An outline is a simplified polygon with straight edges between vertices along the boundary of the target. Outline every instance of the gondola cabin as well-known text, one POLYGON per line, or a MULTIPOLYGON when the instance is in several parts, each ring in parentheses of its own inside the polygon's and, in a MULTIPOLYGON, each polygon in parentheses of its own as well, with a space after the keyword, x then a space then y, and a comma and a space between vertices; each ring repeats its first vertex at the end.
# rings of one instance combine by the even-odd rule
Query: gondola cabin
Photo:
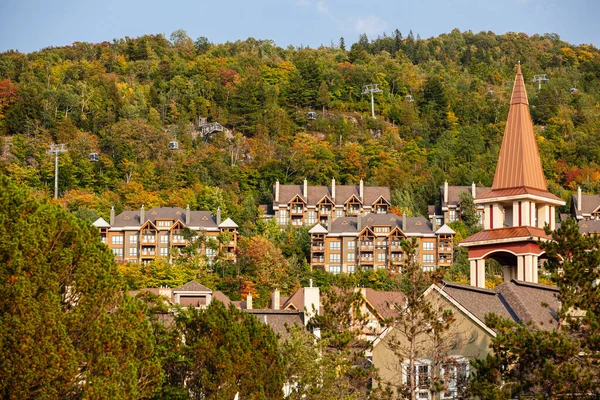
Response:
POLYGON ((173 140, 174 141, 170 141, 168 146, 170 150, 177 150, 179 147, 179 145, 177 141, 173 140))
POLYGON ((88 157, 89 161, 94 162, 98 162, 99 160, 99 154, 94 152, 95 153, 90 153, 88 157))
POLYGON ((317 113, 315 112, 308 112, 308 119, 311 120, 316 120, 317 116, 317 113))

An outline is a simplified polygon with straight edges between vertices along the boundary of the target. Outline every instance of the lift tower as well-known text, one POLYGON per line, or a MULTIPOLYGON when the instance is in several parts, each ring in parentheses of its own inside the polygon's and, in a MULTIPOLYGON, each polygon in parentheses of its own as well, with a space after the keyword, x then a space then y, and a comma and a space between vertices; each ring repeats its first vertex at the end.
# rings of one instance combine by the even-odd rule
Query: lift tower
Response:
POLYGON ((382 90, 378 88, 378 84, 369 84, 364 86, 362 93, 363 95, 366 94, 370 93, 371 97, 372 118, 375 119, 374 108, 374 93, 378 93, 383 91, 382 90))
POLYGON ((47 152, 49 154, 54 154, 55 156, 55 178, 54 199, 58 198, 58 166, 59 154, 67 151, 65 144, 52 144, 51 143, 50 148, 47 152))

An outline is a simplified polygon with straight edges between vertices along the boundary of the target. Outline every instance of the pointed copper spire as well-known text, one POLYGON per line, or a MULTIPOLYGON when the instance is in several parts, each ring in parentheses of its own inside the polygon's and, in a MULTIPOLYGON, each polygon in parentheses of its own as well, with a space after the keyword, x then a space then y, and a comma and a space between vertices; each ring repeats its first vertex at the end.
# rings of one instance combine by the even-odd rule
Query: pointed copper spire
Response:
POLYGON ((529 187, 547 192, 547 184, 543 172, 528 105, 527 94, 519 63, 517 70, 508 117, 492 188, 494 190, 512 188, 529 187))

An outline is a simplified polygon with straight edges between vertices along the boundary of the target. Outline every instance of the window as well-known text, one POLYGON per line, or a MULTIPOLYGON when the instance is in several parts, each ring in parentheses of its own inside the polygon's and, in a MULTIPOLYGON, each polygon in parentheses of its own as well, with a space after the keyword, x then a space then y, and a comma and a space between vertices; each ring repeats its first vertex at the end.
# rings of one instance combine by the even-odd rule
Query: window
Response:
POLYGON ((355 262, 355 254, 353 253, 349 253, 347 256, 347 261, 353 262, 354 260, 355 262))
POLYGON ((330 265, 329 268, 329 272, 333 274, 337 274, 341 273, 341 265, 330 265))
POLYGON ((339 241, 331 241, 329 244, 329 249, 332 250, 339 250, 341 249, 341 245, 339 241))
POLYGON ((420 361, 416 361, 414 366, 414 370, 412 371, 409 370, 407 361, 403 366, 404 372, 405 384, 410 385, 411 376, 414 372, 415 385, 417 389, 417 399, 431 399, 429 390, 431 373, 431 366, 429 360, 422 360, 420 361))
POLYGON ((464 398, 465 390, 468 383, 469 364, 467 360, 463 358, 455 357, 457 358, 451 358, 448 363, 444 364, 441 369, 441 373, 443 378, 446 383, 445 390, 440 397, 443 399, 447 399, 464 398))
POLYGON ((389 227, 375 227, 375 232, 378 233, 385 233, 389 232, 389 227))
POLYGON ((341 259, 340 256, 342 256, 338 253, 334 254, 330 254, 329 257, 329 261, 332 263, 339 263, 341 259))
POLYGON ((386 254, 384 253, 379 253, 377 256, 377 261, 382 262, 384 262, 386 259, 386 254))
POLYGON ((172 225, 172 221, 157 221, 157 226, 160 227, 170 227, 172 225))
POLYGON ((137 244, 137 238, 138 240, 137 235, 133 235, 129 237, 129 243, 132 244, 137 244))
POLYGON ((348 273, 354 273, 355 271, 355 265, 353 264, 349 264, 351 265, 347 265, 347 269, 348 273))
POLYGON ((308 211, 308 224, 311 225, 315 224, 316 222, 316 215, 315 211, 308 211))
POLYGON ((123 244, 123 235, 113 235, 112 238, 112 244, 123 244))
POLYGON ((457 220, 456 217, 456 210, 452 210, 454 209, 450 210, 449 211, 449 221, 452 222, 457 220))
POLYGON ((169 255, 169 248, 160 248, 160 256, 164 257, 168 257, 169 255))
POLYGON ((422 246, 424 251, 433 251, 434 249, 434 243, 432 242, 423 242, 422 246))
POLYGON ((121 248, 113 248, 112 251, 114 255, 119 257, 123 257, 123 249, 121 248))
POLYGON ((137 248, 133 247, 134 248, 129 248, 129 256, 132 257, 137 257, 137 248))
POLYGON ((279 221, 280 224, 283 225, 287 224, 288 220, 288 211, 286 210, 280 210, 279 221))
POLYGON ((437 220, 436 224, 439 228, 440 227, 443 225, 443 221, 442 218, 436 218, 436 222, 437 220))
POLYGON ((205 253, 207 257, 211 258, 216 256, 216 250, 212 248, 207 247, 205 251, 205 253))
POLYGON ((350 241, 349 243, 348 241, 348 246, 346 247, 350 250, 354 250, 355 248, 355 243, 354 241, 350 241))
POLYGON ((174 235, 172 238, 174 243, 184 243, 184 239, 182 235, 174 235))
POLYGON ((145 243, 154 243, 155 241, 155 239, 154 235, 143 235, 142 238, 142 242, 145 243))
POLYGON ((160 236, 160 243, 163 244, 167 244, 169 243, 169 239, 168 235, 164 235, 160 236))
POLYGON ((344 211, 342 210, 336 210, 336 218, 339 218, 344 216, 344 211))
POLYGON ((423 257, 423 263, 427 263, 431 264, 434 263, 434 255, 432 254, 424 254, 423 257))

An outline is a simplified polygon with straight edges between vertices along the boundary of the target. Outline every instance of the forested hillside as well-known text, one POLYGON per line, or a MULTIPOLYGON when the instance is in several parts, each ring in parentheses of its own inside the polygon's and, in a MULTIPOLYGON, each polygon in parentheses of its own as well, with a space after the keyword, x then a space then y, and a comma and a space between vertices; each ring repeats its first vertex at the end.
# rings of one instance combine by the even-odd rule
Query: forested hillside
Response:
POLYGON ((332 177, 341 183, 355 183, 362 177, 367 184, 391 186, 394 203, 411 214, 421 214, 438 193, 440 183, 491 185, 517 62, 522 63, 545 172, 552 191, 562 196, 580 184, 586 191, 598 191, 600 175, 600 52, 592 46, 572 46, 555 35, 473 33, 456 31, 426 40, 399 32, 371 41, 364 35, 348 50, 341 38, 339 46, 318 48, 280 48, 268 40, 248 40, 215 45, 202 37, 194 41, 182 31, 175 31, 168 40, 161 35, 128 38, 97 44, 82 43, 25 54, 14 52, 0 53, 0 130, 3 141, 0 169, 21 184, 51 194, 55 159, 45 153, 50 143, 65 143, 69 151, 60 158, 60 193, 65 206, 85 217, 106 216, 112 204, 118 209, 171 205, 214 210, 219 206, 245 229, 251 229, 257 204, 270 202, 273 182, 298 183, 306 177, 311 184, 327 184, 332 177), (215 134, 207 142, 193 133, 200 116, 228 127, 233 135, 215 134), (383 92, 375 95, 376 120, 370 119, 370 96, 361 94, 363 84, 378 83, 383 92), (537 83, 530 82, 533 75, 543 73, 549 77, 538 92, 537 83), (168 150, 169 140, 178 140, 179 150, 168 150), (90 152, 99 152, 98 163, 87 160, 90 152), (318 111, 317 120, 307 120, 308 110, 318 111))

